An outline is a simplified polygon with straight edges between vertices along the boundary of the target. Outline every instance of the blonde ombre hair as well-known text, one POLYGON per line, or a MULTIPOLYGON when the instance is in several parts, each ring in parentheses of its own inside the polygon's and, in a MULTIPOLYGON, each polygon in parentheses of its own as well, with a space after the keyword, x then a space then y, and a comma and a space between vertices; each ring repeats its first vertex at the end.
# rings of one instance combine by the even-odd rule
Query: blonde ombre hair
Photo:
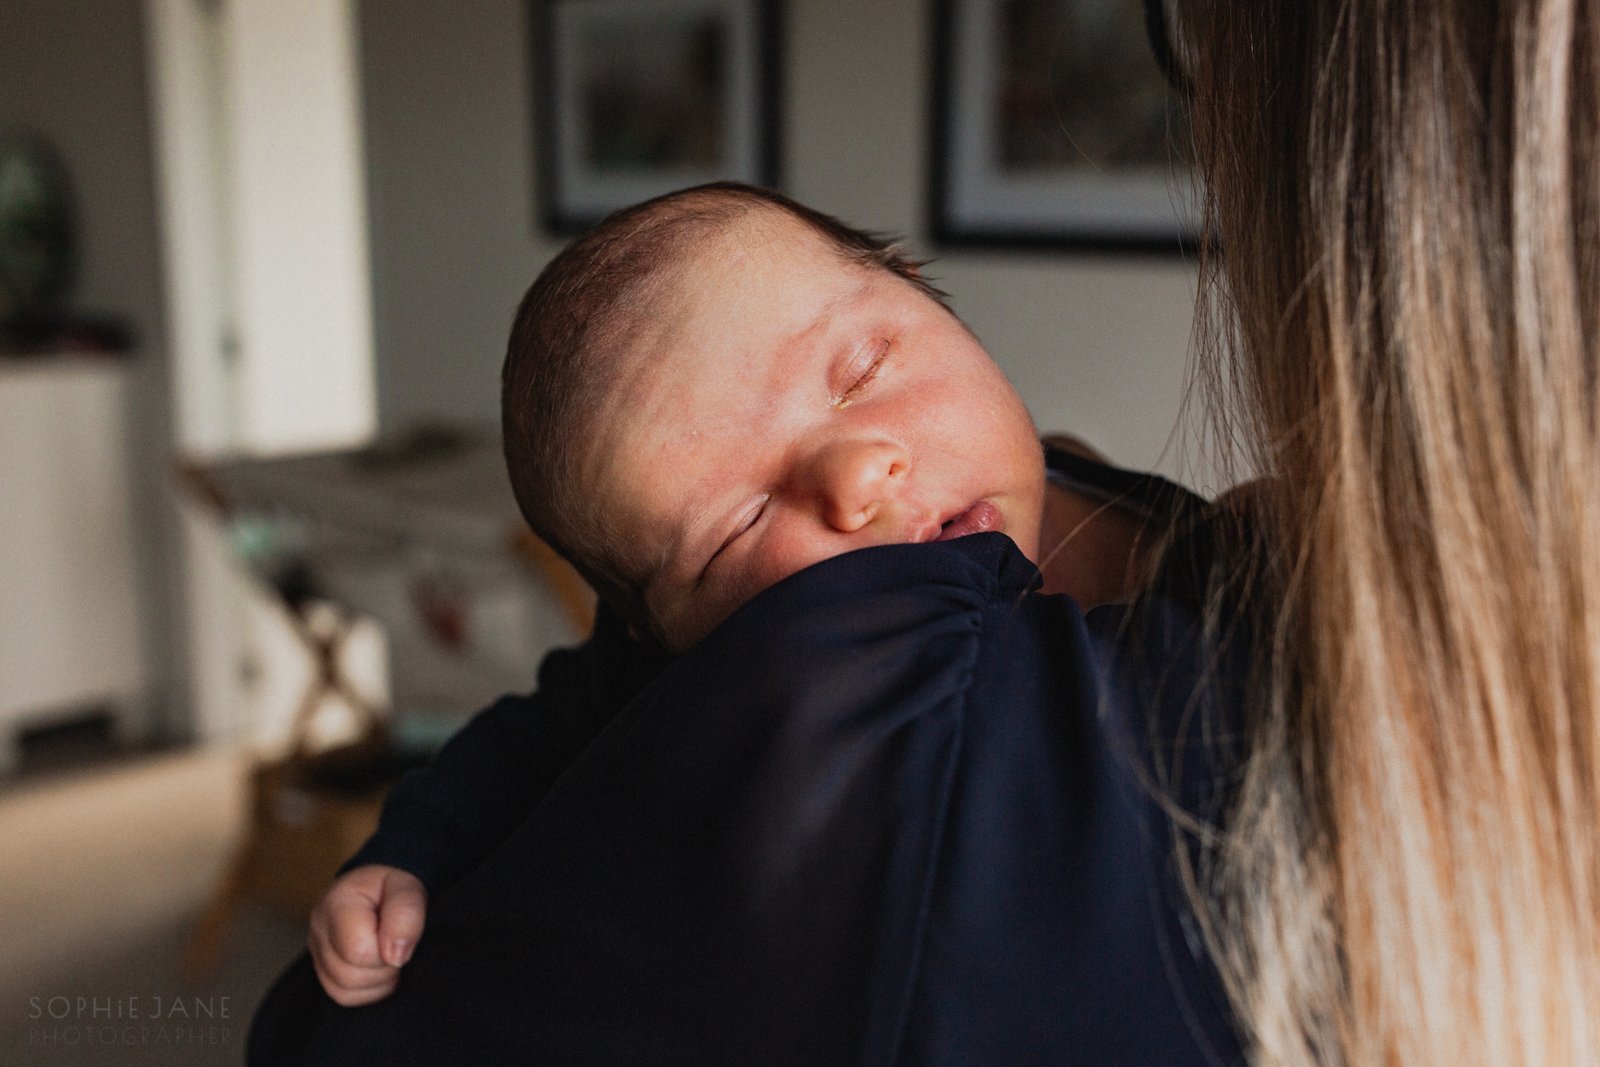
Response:
POLYGON ((1189 64, 1197 147, 1219 253, 1207 257, 1202 339, 1212 382, 1235 390, 1228 429, 1252 448, 1283 602, 1237 803, 1195 893, 1257 1064, 1600 1064, 1600 393, 1596 383, 1600 293, 1600 4, 1583 0, 1204 0, 1178 34, 1189 64))

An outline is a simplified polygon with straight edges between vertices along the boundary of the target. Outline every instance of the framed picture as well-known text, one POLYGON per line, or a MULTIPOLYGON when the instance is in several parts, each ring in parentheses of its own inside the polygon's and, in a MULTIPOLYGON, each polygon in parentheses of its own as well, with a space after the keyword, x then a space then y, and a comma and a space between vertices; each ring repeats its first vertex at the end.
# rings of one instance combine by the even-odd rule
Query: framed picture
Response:
POLYGON ((686 186, 727 178, 770 186, 778 182, 776 0, 533 0, 541 208, 544 223, 556 233, 571 233, 593 223, 617 208, 686 186))
POLYGON ((1194 248, 1200 225, 1198 192, 1190 165, 1190 137, 1183 109, 1154 55, 1145 26, 1145 0, 936 0, 930 232, 943 245, 1026 246, 1160 252, 1194 248))

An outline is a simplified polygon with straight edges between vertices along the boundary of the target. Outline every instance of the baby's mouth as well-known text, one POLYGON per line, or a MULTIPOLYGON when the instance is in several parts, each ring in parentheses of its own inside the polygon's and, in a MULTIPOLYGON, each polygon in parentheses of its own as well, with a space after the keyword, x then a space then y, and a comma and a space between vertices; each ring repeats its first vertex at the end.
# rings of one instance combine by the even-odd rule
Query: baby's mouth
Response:
POLYGON ((942 525, 936 541, 947 541, 973 534, 997 530, 1002 527, 1002 516, 998 508, 989 500, 980 500, 942 525))

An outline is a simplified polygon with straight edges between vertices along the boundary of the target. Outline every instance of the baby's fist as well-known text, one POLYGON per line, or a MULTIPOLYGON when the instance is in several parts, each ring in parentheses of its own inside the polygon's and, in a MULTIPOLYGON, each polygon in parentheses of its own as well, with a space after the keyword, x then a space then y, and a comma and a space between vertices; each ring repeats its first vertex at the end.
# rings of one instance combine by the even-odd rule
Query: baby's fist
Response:
POLYGON ((382 1000, 398 985, 399 968, 406 963, 423 931, 427 900, 425 887, 416 877, 397 868, 381 865, 365 865, 351 870, 336 880, 310 917, 308 944, 317 974, 329 997, 342 1006, 354 1007, 382 1000))

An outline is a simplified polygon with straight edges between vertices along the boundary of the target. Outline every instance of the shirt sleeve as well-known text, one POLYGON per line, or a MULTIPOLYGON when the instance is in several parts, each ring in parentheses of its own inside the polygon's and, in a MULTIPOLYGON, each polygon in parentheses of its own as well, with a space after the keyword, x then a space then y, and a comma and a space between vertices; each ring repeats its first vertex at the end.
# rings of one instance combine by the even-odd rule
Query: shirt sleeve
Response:
POLYGON ((393 866, 418 876, 433 897, 448 887, 503 842, 530 813, 589 742, 657 674, 668 659, 663 652, 630 637, 619 617, 601 606, 592 636, 579 647, 552 651, 539 666, 537 689, 529 695, 505 696, 466 723, 427 765, 406 775, 394 787, 383 808, 378 829, 340 869, 341 873, 369 863, 393 866))

